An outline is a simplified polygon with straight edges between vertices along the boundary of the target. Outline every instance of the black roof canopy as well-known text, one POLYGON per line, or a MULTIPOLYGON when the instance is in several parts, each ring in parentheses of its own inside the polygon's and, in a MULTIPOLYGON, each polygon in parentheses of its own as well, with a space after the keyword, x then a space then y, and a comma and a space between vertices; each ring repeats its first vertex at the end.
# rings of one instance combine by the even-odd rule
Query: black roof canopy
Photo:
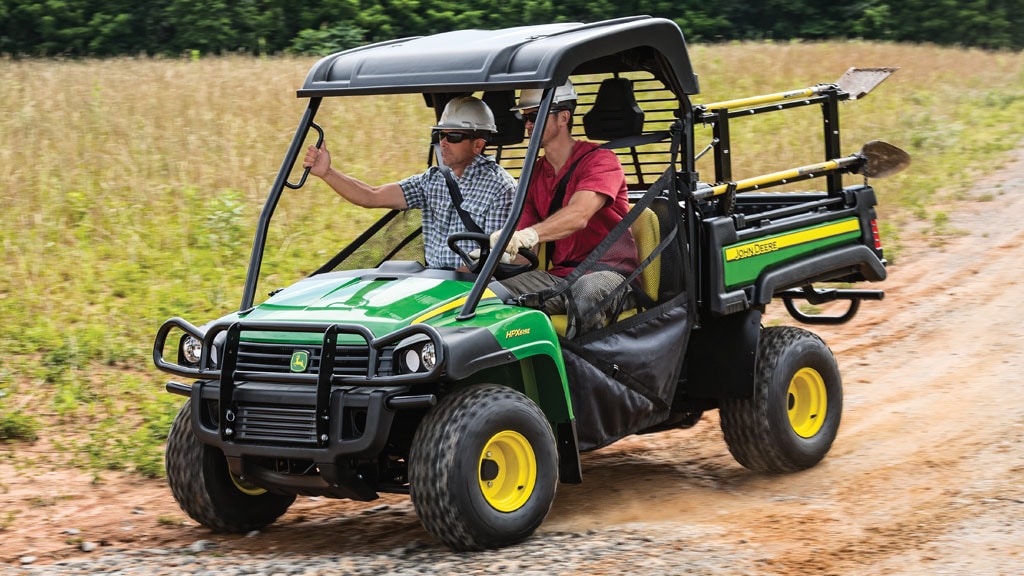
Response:
POLYGON ((699 91, 696 77, 692 71, 683 35, 677 25, 671 20, 646 16, 637 16, 587 24, 565 23, 517 27, 499 30, 463 30, 378 43, 337 53, 323 58, 314 65, 298 93, 299 98, 367 94, 457 92, 551 87, 561 84, 571 74, 644 70, 652 73, 678 94, 695 94, 699 91))

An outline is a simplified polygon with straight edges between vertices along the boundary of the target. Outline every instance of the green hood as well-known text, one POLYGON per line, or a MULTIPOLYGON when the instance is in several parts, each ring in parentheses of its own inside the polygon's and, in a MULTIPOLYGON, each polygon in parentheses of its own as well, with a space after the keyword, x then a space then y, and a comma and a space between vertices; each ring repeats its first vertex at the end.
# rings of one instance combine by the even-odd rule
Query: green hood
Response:
MULTIPOLYGON (((416 322, 421 322, 461 306, 473 284, 469 282, 410 276, 402 277, 367 275, 360 277, 330 274, 325 274, 303 280, 279 292, 242 317, 248 321, 267 321, 357 324, 367 328, 378 337, 416 322)), ((495 296, 487 291, 485 298, 495 296)))

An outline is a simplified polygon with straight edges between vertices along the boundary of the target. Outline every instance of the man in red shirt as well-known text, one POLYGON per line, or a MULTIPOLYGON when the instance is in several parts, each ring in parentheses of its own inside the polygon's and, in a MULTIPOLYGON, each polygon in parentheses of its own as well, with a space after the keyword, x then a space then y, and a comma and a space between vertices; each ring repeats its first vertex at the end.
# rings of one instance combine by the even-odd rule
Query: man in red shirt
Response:
MULTIPOLYGON (((571 273, 607 236, 629 210, 628 196, 624 172, 618 158, 611 150, 600 148, 598 143, 573 139, 571 132, 577 96, 570 81, 557 88, 541 140, 544 155, 538 158, 533 169, 526 202, 518 228, 505 248, 513 256, 522 248, 534 249, 544 242, 551 268, 523 273, 502 281, 503 285, 516 294, 536 293, 552 286, 571 273), (555 201, 560 186, 564 186, 561 202, 555 201)), ((621 297, 601 310, 592 309, 610 294, 638 265, 636 246, 631 234, 629 230, 602 255, 593 269, 579 278, 570 290, 582 321, 580 330, 601 328, 620 303, 621 297)), ((542 90, 523 90, 517 110, 523 115, 528 134, 533 135, 542 90)), ((566 313, 566 296, 559 296, 544 302, 544 310, 550 314, 566 313)), ((572 338, 576 331, 571 318, 566 336, 572 338)), ((497 238, 497 232, 490 237, 493 245, 497 238)))

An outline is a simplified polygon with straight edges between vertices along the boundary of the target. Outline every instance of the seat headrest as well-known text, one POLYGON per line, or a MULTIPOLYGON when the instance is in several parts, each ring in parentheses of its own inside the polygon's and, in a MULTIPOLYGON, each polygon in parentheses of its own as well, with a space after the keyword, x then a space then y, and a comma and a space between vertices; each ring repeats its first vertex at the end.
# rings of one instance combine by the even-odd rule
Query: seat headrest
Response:
POLYGON ((497 130, 497 134, 492 134, 489 140, 489 144, 495 146, 508 146, 518 144, 523 141, 525 132, 525 123, 516 113, 511 110, 516 104, 514 91, 497 91, 485 92, 481 99, 488 105, 494 116, 497 130))
POLYGON ((642 134, 645 115, 635 97, 631 80, 624 78, 606 78, 600 85, 593 107, 582 117, 586 136, 592 140, 609 140, 642 134))

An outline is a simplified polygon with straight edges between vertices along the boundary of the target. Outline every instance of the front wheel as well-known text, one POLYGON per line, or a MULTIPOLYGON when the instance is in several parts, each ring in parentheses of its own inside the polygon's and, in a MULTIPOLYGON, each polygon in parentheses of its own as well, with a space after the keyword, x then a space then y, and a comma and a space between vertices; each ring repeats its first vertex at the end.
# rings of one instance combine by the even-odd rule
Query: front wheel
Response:
POLYGON ((815 465, 827 454, 837 434, 842 412, 842 390, 840 374, 833 355, 825 343, 816 335, 804 329, 793 327, 772 327, 762 330, 757 354, 753 398, 722 399, 720 407, 721 427, 730 451, 740 464, 751 470, 768 473, 786 473, 800 471, 815 465))
POLYGON ((226 458, 220 450, 199 442, 192 430, 191 415, 191 399, 180 408, 168 437, 165 458, 167 477, 173 496, 181 508, 194 520, 216 532, 243 533, 264 528, 282 515, 295 500, 295 495, 274 494, 236 477, 230 472, 226 458))
POLYGON ((553 501, 557 482, 557 451, 551 427, 540 408, 523 394, 503 386, 481 385, 460 390, 447 397, 426 416, 414 435, 409 466, 410 494, 418 517, 427 530, 451 549, 460 551, 496 548, 516 543, 529 537, 544 520, 553 501))

